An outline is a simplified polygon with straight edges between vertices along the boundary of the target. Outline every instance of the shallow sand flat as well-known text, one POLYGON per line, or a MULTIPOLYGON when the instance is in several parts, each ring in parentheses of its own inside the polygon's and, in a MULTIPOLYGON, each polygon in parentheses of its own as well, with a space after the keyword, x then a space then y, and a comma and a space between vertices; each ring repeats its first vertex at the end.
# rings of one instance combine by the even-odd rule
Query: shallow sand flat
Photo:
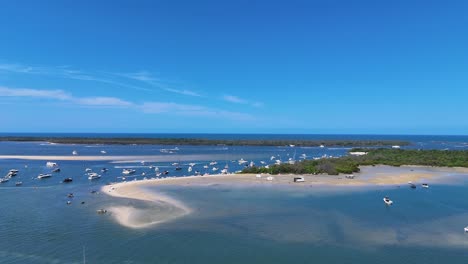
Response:
POLYGON ((188 186, 214 186, 219 185, 235 187, 252 186, 288 186, 300 188, 323 185, 324 186, 354 186, 397 185, 406 184, 410 181, 416 184, 424 182, 429 183, 440 183, 452 181, 451 176, 456 175, 468 175, 468 168, 443 168, 412 166, 397 167, 383 166, 361 167, 361 172, 355 174, 355 179, 348 179, 343 175, 333 176, 327 175, 263 175, 259 177, 255 174, 235 174, 177 177, 173 177, 116 183, 102 187, 102 192, 115 197, 128 198, 151 202, 160 207, 170 208, 170 210, 157 214, 161 216, 144 221, 135 220, 135 215, 143 213, 149 214, 152 212, 127 206, 113 207, 108 209, 120 224, 133 228, 140 228, 172 220, 176 218, 190 213, 191 209, 182 202, 162 194, 147 190, 146 187, 167 185, 188 186), (295 183, 293 179, 302 176, 306 182, 295 183), (268 180, 269 176, 274 179, 268 180))
POLYGON ((105 193, 111 196, 123 198, 129 198, 149 202, 153 205, 148 209, 140 209, 130 206, 113 206, 108 208, 118 223, 124 226, 132 228, 142 228, 161 223, 166 222, 190 213, 191 209, 181 202, 165 195, 158 193, 151 192, 139 187, 142 181, 124 185, 120 184, 103 186, 101 190, 105 193))

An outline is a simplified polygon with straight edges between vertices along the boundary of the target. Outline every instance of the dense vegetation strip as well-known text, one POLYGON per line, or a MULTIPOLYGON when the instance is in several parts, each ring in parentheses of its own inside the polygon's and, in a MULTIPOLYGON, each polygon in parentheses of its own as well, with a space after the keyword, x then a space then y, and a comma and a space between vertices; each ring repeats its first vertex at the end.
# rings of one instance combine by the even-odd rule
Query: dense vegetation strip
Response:
POLYGON ((236 140, 209 139, 183 138, 101 138, 79 137, 0 137, 0 141, 6 141, 29 142, 39 141, 66 144, 119 144, 124 145, 137 144, 146 145, 150 144, 159 145, 215 145, 238 146, 287 146, 291 145, 300 146, 318 146, 322 145, 326 146, 345 147, 385 146, 398 145, 402 146, 410 144, 406 141, 386 140, 246 140, 242 139, 236 140))
POLYGON ((316 174, 325 173, 331 175, 336 175, 340 173, 348 174, 359 171, 359 166, 364 165, 388 165, 392 166, 413 165, 433 166, 444 167, 468 167, 468 151, 456 150, 414 150, 392 149, 378 148, 380 149, 353 149, 349 152, 363 151, 368 153, 366 155, 358 156, 345 156, 337 158, 328 158, 316 160, 306 160, 292 164, 270 165, 269 168, 259 167, 252 167, 244 169, 242 173, 255 173, 286 174, 290 173, 297 174, 316 174))

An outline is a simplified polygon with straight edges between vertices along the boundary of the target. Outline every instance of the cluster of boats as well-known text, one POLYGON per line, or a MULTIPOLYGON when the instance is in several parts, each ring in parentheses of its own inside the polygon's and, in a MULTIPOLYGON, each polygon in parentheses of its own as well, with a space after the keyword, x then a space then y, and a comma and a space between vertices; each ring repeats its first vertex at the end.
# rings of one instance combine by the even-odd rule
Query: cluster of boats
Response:
MULTIPOLYGON (((4 183, 8 182, 11 178, 17 176, 17 175, 19 171, 15 169, 11 169, 3 178, 0 178, 0 183, 4 183)), ((22 182, 16 182, 17 187, 18 186, 22 184, 22 182)))

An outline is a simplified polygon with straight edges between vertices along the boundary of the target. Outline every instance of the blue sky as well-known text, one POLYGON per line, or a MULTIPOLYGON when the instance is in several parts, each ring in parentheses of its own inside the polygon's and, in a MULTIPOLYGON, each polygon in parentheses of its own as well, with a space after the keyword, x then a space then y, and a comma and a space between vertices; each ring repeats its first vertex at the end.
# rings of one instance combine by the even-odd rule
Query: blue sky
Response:
POLYGON ((468 134, 468 1, 456 1, 208 1, 31 1, 2 1, 0 14, 0 132, 104 132, 257 133, 353 133, 404 134, 468 134))

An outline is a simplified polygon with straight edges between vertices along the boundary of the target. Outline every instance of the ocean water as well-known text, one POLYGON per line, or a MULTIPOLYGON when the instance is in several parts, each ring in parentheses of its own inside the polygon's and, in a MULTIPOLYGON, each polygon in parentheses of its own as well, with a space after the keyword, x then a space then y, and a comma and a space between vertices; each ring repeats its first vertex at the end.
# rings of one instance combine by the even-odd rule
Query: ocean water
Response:
MULTIPOLYGON (((86 255, 86 263, 443 263, 468 263, 468 235, 462 231, 468 224, 468 177, 460 177, 451 184, 433 184, 429 189, 398 187, 365 187, 355 188, 317 187, 305 189, 281 188, 270 186, 240 188, 223 186, 198 187, 192 186, 161 186, 148 188, 152 191, 166 194, 183 202, 194 211, 190 214, 162 224, 140 229, 127 228, 119 225, 111 215, 98 215, 95 210, 115 206, 129 206, 141 209, 141 214, 133 216, 145 222, 155 213, 164 214, 169 208, 156 208, 150 203, 114 197, 92 192, 108 182, 122 181, 122 167, 134 167, 137 171, 134 177, 127 177, 127 180, 142 179, 141 172, 147 172, 146 177, 153 177, 155 172, 148 167, 152 165, 171 171, 169 176, 189 175, 187 162, 196 162, 195 170, 213 159, 189 161, 182 158, 170 162, 148 163, 143 164, 139 162, 117 163, 110 161, 59 161, 61 171, 48 179, 37 180, 36 175, 51 171, 45 167, 45 161, 15 160, 0 160, 0 175, 6 174, 9 169, 19 169, 20 173, 9 182, 0 184, 0 263, 83 263, 83 247, 86 255), (98 180, 91 181, 83 174, 86 167, 98 172, 103 166, 110 170, 98 180), (395 203, 392 207, 385 207, 381 197, 389 195, 395 203), (171 163, 180 161, 183 169, 176 172, 171 163), (66 177, 73 177, 73 182, 68 184, 60 182, 66 177), (15 181, 23 181, 23 186, 15 187, 15 181), (67 198, 67 193, 74 193, 74 198, 67 198)), ((239 165, 230 160, 248 156, 257 163, 274 155, 283 159, 304 153, 309 157, 328 155, 345 155, 347 148, 236 147, 226 148, 212 146, 179 146, 176 155, 197 154, 214 155, 221 167, 228 163, 230 170, 240 169, 239 165)), ((70 155, 74 149, 81 155, 100 155, 99 151, 105 149, 109 155, 168 155, 158 150, 176 146, 121 146, 53 145, 34 142, 28 143, 1 142, 0 155, 70 155)), ((467 149, 468 137, 439 137, 433 138, 413 138, 411 148, 467 149)))

